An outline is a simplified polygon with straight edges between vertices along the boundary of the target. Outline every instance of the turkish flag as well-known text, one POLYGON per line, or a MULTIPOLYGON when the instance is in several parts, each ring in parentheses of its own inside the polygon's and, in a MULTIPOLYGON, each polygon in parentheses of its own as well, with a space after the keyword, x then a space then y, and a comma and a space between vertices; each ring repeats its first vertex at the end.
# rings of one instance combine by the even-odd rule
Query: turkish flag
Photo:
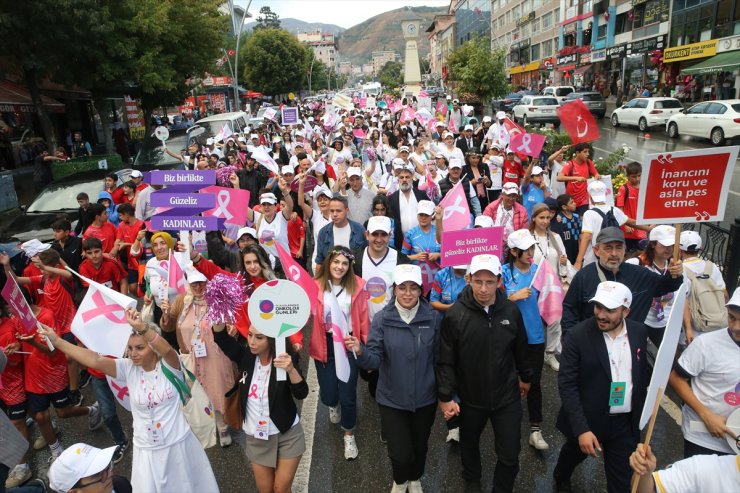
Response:
POLYGON ((570 136, 573 144, 598 140, 599 136, 598 126, 594 117, 586 106, 580 99, 576 99, 561 106, 557 109, 558 116, 562 125, 570 136))
POLYGON ((508 117, 506 117, 503 122, 503 124, 506 129, 511 137, 518 134, 525 134, 526 132, 524 128, 512 120, 508 117))

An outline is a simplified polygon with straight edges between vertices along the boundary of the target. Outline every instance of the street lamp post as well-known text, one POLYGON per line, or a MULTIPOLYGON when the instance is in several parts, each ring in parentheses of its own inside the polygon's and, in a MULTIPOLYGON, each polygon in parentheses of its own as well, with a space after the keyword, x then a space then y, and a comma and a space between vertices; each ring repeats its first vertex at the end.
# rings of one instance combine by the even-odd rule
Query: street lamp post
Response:
POLYGON ((309 96, 311 95, 312 89, 312 72, 313 66, 315 59, 315 54, 313 50, 313 48, 310 49, 312 55, 308 79, 309 77, 309 96))
POLYGON ((236 43, 233 76, 233 86, 235 106, 240 109, 238 83, 238 63, 240 43, 240 39, 245 20, 251 16, 248 11, 253 0, 249 0, 249 1, 241 16, 241 20, 238 24, 238 26, 233 22, 235 18, 234 0, 229 0, 229 4, 231 9, 232 19, 232 24, 233 24, 236 37, 236 43))

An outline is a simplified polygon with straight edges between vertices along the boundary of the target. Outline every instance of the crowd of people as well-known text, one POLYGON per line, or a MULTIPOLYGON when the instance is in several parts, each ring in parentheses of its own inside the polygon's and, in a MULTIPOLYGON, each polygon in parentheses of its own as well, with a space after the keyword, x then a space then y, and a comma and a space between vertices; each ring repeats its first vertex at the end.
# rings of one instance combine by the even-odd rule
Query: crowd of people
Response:
POLYGON ((532 158, 509 147, 511 125, 504 113, 478 119, 462 111, 458 100, 449 98, 430 121, 406 117, 406 106, 327 111, 320 103, 303 104, 299 124, 283 127, 271 119, 242 133, 191 141, 179 156, 190 169, 224 169, 221 185, 250 191, 246 224, 178 239, 176 232, 146 230, 155 212, 150 197, 163 186, 145 183, 138 169, 121 185, 116 174, 107 176, 95 203, 80 193, 78 223, 61 216, 53 222, 54 242, 29 241, 0 259, 6 277, 17 281, 40 326, 38 332, 26 333, 17 317, 7 310, 0 326, 1 416, 0 480, 13 493, 41 492, 45 481, 31 480, 28 424, 35 421, 42 433, 31 448, 50 450, 49 486, 55 491, 213 492, 219 489, 207 457, 181 408, 194 381, 202 386, 213 408, 220 446, 231 446, 234 434, 246 434, 244 449, 260 492, 288 492, 307 446, 296 402, 309 394, 300 357, 305 341, 317 375, 320 398, 332 423, 340 426, 345 460, 360 458, 363 445, 356 440, 358 383, 362 379, 379 408, 381 436, 392 465, 392 492, 421 492, 431 428, 438 414, 447 422, 447 441, 459 443, 462 475, 471 491, 481 490, 480 436, 490 420, 495 438, 494 492, 513 491, 519 468, 524 399, 530 428, 525 443, 539 451, 550 448, 545 436, 555 433, 543 419, 543 403, 542 372, 557 371, 560 406, 556 427, 565 437, 552 480, 559 491, 569 491, 571 473, 588 456, 604 458, 608 492, 627 492, 633 468, 641 477, 640 488, 674 492, 665 485, 700 484, 711 471, 720 491, 738 491, 740 479, 735 463, 715 457, 738 452, 724 438, 733 433, 726 420, 739 401, 726 398, 740 379, 740 290, 730 298, 718 267, 701 256, 702 236, 667 225, 642 226, 635 222, 641 175, 640 163, 626 163, 627 184, 614 192, 615 205, 608 204, 608 191, 591 159, 591 146, 581 143, 532 158), (318 294, 310 323, 278 354, 275 343, 250 322, 246 303, 229 323, 212 321, 204 293, 217 276, 237 276, 246 292, 286 275, 288 261, 312 274, 318 294), (649 381, 648 340, 659 347, 679 289, 686 284, 687 302, 682 316, 685 349, 677 360, 669 382, 683 401, 684 454, 705 458, 653 474, 657 462, 650 448, 639 444, 638 422, 649 381), (139 308, 125 312, 131 331, 124 358, 105 357, 82 346, 71 331, 72 320, 89 286, 64 267, 139 301, 139 308), (440 266, 446 197, 460 188, 470 214, 468 228, 502 228, 502 255, 476 254, 466 265, 440 266), (104 425, 111 434, 111 447, 102 450, 83 443, 62 445, 49 407, 60 419, 87 417, 91 431, 104 425), (542 263, 549 264, 565 294, 562 319, 544 322, 533 280, 542 263), (129 388, 134 430, 125 434, 107 378, 124 382, 129 388), (185 294, 168 284, 168 267, 175 252, 189 252, 185 294), (112 475, 112 468, 132 448, 131 478, 112 475), (97 403, 85 407, 80 389, 91 382, 97 403), (287 380, 277 380, 275 368, 286 371, 287 380))

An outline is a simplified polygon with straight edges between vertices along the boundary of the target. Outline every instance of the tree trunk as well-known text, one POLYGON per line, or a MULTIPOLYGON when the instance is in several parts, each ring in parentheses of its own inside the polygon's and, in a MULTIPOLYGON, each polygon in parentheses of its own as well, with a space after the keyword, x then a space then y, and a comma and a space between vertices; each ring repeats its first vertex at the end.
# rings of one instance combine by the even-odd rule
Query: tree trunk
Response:
POLYGON ((40 130, 45 140, 51 154, 55 153, 57 143, 56 138, 51 120, 46 110, 43 105, 37 83, 36 74, 36 70, 24 70, 24 76, 25 82, 35 108, 40 124, 40 130))
POLYGON ((115 154, 116 152, 113 141, 111 127, 109 102, 101 96, 94 96, 93 101, 95 109, 99 115, 103 131, 105 146, 105 150, 106 154, 115 154))
POLYGON ((153 108, 149 108, 142 105, 141 107, 145 124, 145 131, 144 140, 150 135, 152 131, 151 124, 151 120, 153 108))

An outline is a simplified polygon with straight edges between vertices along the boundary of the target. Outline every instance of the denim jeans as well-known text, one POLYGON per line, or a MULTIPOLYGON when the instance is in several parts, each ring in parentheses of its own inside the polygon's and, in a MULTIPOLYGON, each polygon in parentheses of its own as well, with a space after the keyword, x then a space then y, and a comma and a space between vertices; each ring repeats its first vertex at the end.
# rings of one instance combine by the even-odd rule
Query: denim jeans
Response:
POLYGON ((316 361, 315 362, 320 390, 320 396, 322 403, 330 407, 334 407, 341 403, 341 428, 346 431, 353 431, 356 425, 357 413, 356 404, 357 396, 356 392, 358 373, 355 358, 352 354, 348 354, 350 369, 350 375, 347 383, 338 379, 336 372, 333 342, 331 338, 331 334, 327 334, 327 344, 328 354, 326 364, 316 361))
POLYGON ((92 376, 91 381, 93 388, 103 416, 104 422, 111 434, 115 443, 120 444, 124 442, 126 438, 116 412, 116 400, 111 390, 106 378, 99 378, 92 376))

